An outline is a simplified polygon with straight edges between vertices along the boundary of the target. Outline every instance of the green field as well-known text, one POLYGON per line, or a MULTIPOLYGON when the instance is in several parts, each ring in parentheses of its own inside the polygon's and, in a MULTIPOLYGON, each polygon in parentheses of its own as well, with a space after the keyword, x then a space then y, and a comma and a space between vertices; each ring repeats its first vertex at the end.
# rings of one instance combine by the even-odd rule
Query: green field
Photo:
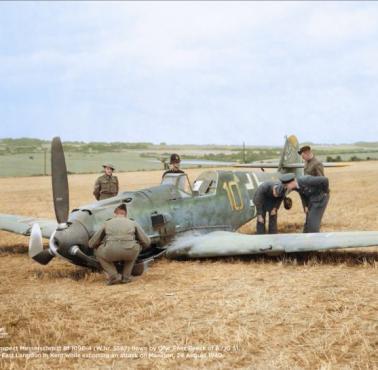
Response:
MULTIPOLYGON (((118 171, 134 171, 145 170, 162 169, 162 164, 154 161, 148 158, 141 158, 138 152, 132 151, 125 152, 97 153, 92 154, 80 153, 66 153, 67 170, 71 173, 93 173, 102 171, 101 165, 107 162, 112 163, 118 171)), ((0 160, 1 176, 20 176, 43 175, 45 171, 44 157, 44 153, 25 153, 21 154, 4 155, 0 156, 0 160)), ((50 175, 50 154, 47 152, 47 158, 46 173, 50 175)))
MULTIPOLYGON (((162 158, 168 159, 170 154, 174 152, 179 153, 183 160, 182 167, 206 167, 238 162, 242 162, 242 146, 192 145, 167 145, 163 143, 159 145, 148 143, 82 143, 73 142, 64 144, 68 171, 72 173, 101 173, 103 164, 109 162, 113 164, 118 172, 131 171, 156 170, 163 170, 162 158)), ((50 175, 50 142, 36 139, 0 139, 0 177, 50 175)), ((334 160, 342 161, 378 159, 378 143, 357 143, 359 144, 325 145, 312 144, 316 154, 320 160, 325 161, 330 157, 334 160)), ((265 160, 276 160, 280 157, 281 147, 255 146, 245 146, 245 158, 246 162, 265 160)))

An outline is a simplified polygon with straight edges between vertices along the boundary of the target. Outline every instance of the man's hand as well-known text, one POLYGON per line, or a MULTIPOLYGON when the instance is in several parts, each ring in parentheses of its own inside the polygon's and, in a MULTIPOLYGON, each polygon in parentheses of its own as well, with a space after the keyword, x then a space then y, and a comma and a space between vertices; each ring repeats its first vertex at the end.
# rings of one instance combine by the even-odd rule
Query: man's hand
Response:
POLYGON ((257 219, 259 223, 264 223, 264 219, 262 215, 259 215, 257 219))
POLYGON ((304 207, 304 213, 307 214, 308 212, 308 207, 304 207))
POLYGON ((271 216, 273 216, 277 215, 277 209, 275 208, 274 207, 270 213, 271 216))

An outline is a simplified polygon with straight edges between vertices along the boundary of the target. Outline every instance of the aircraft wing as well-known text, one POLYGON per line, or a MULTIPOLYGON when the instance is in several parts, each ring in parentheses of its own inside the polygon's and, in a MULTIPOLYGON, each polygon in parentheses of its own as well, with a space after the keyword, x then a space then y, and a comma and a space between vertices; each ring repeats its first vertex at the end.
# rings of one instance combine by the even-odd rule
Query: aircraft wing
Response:
POLYGON ((197 236, 183 236, 172 243, 167 249, 166 254, 168 258, 206 258, 211 257, 262 254, 274 252, 286 252, 284 253, 318 251, 332 249, 378 246, 378 232, 373 231, 355 232, 341 232, 319 233, 297 234, 253 235, 249 235, 224 231, 216 231, 208 234, 197 236))
POLYGON ((37 222, 40 226, 43 237, 48 238, 50 237, 52 233, 56 230, 57 226, 57 222, 55 220, 36 218, 25 216, 14 215, 4 214, 0 214, 0 230, 8 231, 14 233, 29 236, 31 231, 32 225, 37 222))
MULTIPOLYGON (((237 164, 233 165, 233 167, 240 168, 279 168, 279 163, 277 162, 253 162, 251 163, 241 164, 237 164)), ((287 163, 282 166, 282 168, 290 169, 303 168, 304 168, 304 163, 287 163)), ((341 163, 322 162, 323 166, 327 168, 332 167, 345 167, 349 164, 341 163)))

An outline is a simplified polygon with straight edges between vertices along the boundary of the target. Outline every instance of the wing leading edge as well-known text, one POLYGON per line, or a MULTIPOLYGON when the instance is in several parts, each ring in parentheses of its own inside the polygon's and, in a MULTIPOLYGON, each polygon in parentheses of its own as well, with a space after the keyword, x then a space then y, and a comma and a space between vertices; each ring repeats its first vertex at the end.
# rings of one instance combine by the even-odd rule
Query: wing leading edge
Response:
POLYGON ((2 230, 14 233, 28 236, 30 235, 33 224, 38 223, 41 229, 42 235, 45 238, 50 238, 51 234, 56 230, 57 224, 55 220, 36 218, 25 216, 18 215, 0 214, 0 230, 2 230))
POLYGON ((359 232, 341 232, 298 234, 253 235, 249 235, 222 231, 217 231, 209 234, 198 236, 187 236, 177 239, 167 250, 166 254, 168 258, 203 258, 225 256, 235 256, 242 255, 261 254, 275 252, 286 252, 284 253, 318 251, 331 249, 348 248, 378 246, 378 232, 371 231, 359 232))

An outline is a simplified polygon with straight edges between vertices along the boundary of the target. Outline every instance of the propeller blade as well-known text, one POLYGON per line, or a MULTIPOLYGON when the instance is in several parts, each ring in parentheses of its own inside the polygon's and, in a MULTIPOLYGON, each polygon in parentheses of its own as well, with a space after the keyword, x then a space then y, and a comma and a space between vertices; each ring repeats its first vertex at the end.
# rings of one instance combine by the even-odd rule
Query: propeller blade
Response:
POLYGON ((52 181, 53 199, 56 218, 58 223, 64 223, 67 221, 69 212, 69 193, 67 171, 65 160, 64 153, 61 141, 59 137, 55 137, 52 142, 51 147, 51 167, 52 181))
POLYGON ((49 249, 46 249, 44 250, 32 258, 35 260, 35 261, 43 265, 47 265, 54 257, 53 253, 52 255, 49 249))
POLYGON ((42 235, 40 227, 38 223, 34 223, 32 227, 29 242, 29 256, 38 262, 44 265, 48 264, 54 256, 50 252, 48 249, 44 250, 43 248, 42 235))
POLYGON ((34 223, 32 227, 29 242, 29 248, 28 252, 30 257, 32 258, 43 250, 42 234, 41 231, 40 227, 38 223, 34 223))

